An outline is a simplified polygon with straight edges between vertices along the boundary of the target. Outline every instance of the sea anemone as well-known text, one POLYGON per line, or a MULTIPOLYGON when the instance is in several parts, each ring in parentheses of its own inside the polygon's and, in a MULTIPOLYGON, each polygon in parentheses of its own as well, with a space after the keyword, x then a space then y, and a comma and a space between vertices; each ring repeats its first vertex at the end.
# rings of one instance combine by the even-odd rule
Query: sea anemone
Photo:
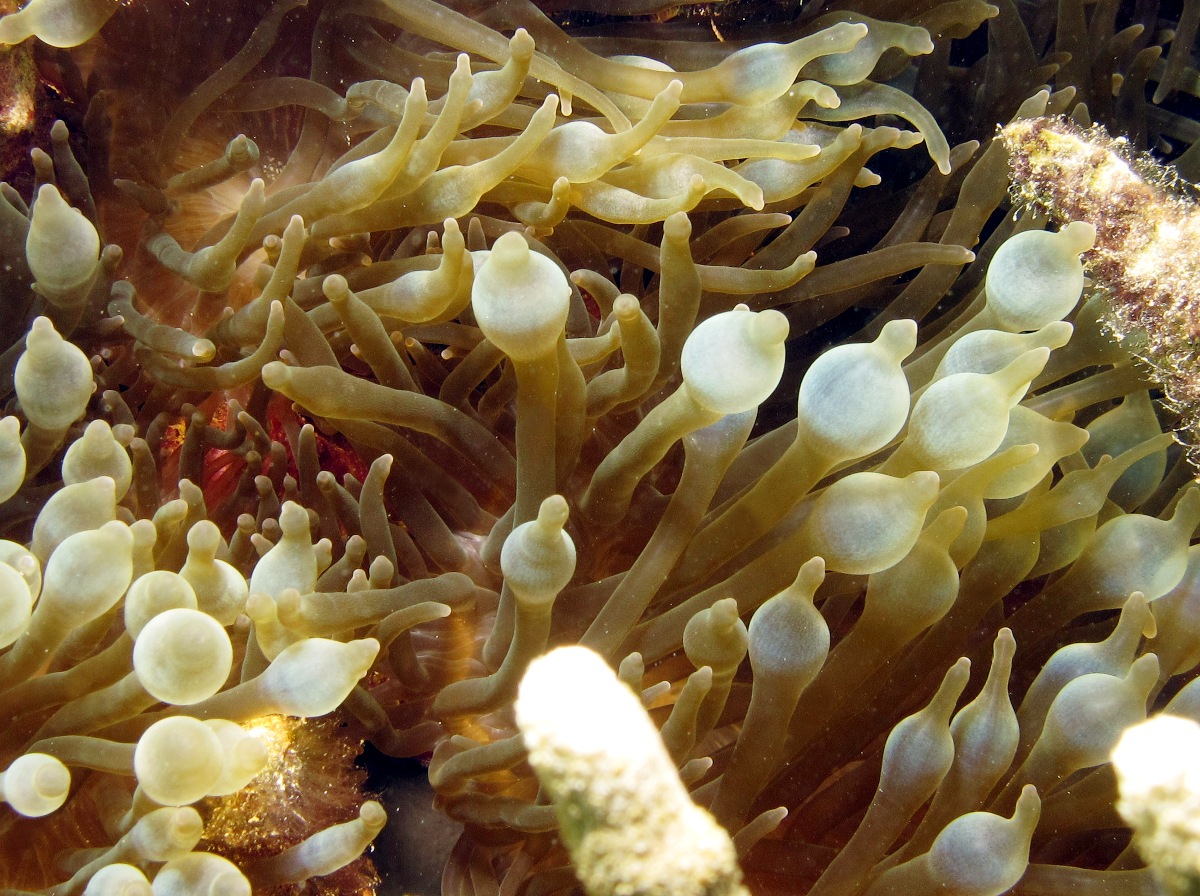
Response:
MULTIPOLYGON (((11 721, 0 739, 0 885, 25 892, 364 892, 381 885, 368 853, 386 818, 355 758, 366 741, 382 778, 397 759, 423 759, 437 809, 463 826, 441 876, 444 894, 591 892, 681 892, 692 845, 718 863, 696 892, 865 894, 1154 893, 1161 884, 1119 815, 1110 751, 1126 728, 1160 710, 1198 719, 1195 531, 1200 495, 1131 326, 1107 333, 1117 287, 1100 223, 1010 202, 1007 135, 1060 115, 1168 142, 1180 120, 1143 97, 1160 49, 1115 2, 1064 8, 1052 33, 1004 0, 795 9, 783 4, 614 3, 597 10, 405 0, 249 4, 34 0, 0 25, 42 73, 26 135, 50 139, 0 190, 1 386, 12 399, 0 427, 0 706, 11 721), (569 787, 542 756, 571 723, 586 731, 610 704, 645 744, 655 785, 611 818, 686 819, 694 844, 639 837, 636 823, 590 838, 594 790, 611 796, 636 758, 595 756, 569 787), (570 711, 513 709, 518 694, 564 693, 524 674, 539 656, 563 644, 578 679, 570 711)), ((1157 82, 1160 101, 1182 85, 1199 6, 1188 4, 1157 82)), ((1107 181, 1074 186, 1102 204, 1107 181)))

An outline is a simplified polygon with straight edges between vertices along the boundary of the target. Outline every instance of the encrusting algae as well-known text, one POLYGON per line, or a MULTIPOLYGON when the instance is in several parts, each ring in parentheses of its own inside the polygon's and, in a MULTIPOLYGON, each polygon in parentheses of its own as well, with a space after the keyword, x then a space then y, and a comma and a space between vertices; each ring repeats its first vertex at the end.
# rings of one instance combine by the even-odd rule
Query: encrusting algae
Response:
POLYGON ((27 118, 5 137, 0 195, 0 391, 0 717, 0 888, 56 896, 400 892, 380 831, 421 822, 386 812, 356 760, 366 743, 382 775, 393 758, 424 760, 436 809, 463 826, 440 881, 446 895, 805 893, 824 896, 1159 894, 1194 889, 1195 848, 1169 813, 1194 803, 1186 767, 1144 798, 1119 739, 1140 722, 1199 718, 1200 490, 1173 428, 1193 435, 1191 205, 1110 150, 1099 125, 1197 169, 1184 110, 1200 5, 1190 1, 1168 31, 1139 5, 1063 2, 1055 20, 1024 23, 1011 0, 664 5, 407 0, 216 2, 32 0, 0 20, 0 69, 23 73, 27 118))
POLYGON ((1111 308, 1105 320, 1119 338, 1127 338, 1136 352, 1147 361, 1181 415, 1190 443, 1196 442, 1200 399, 1196 349, 1200 336, 1200 274, 1193 263, 1191 249, 1200 235, 1200 214, 1189 185, 1147 159, 1132 156, 1126 139, 1111 139, 1100 126, 1085 130, 1064 119, 1014 122, 1003 129, 1002 136, 1013 159, 1015 186, 1020 199, 1043 209, 1058 221, 1084 221, 1096 227, 1096 242, 1086 256, 1091 273, 1109 292, 1111 308))

